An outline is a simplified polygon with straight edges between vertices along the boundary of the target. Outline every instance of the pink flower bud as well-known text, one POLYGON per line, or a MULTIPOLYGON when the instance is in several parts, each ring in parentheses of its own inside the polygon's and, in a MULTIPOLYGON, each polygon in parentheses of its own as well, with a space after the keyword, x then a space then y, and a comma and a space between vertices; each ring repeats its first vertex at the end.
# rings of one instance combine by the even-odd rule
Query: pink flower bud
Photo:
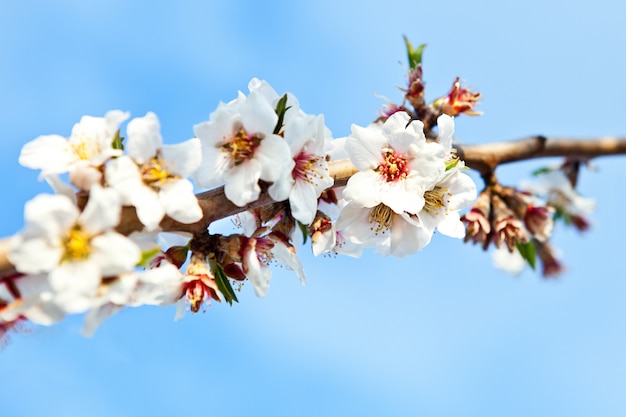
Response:
POLYGON ((524 223, 527 229, 533 236, 536 239, 543 242, 547 240, 552 233, 554 222, 553 223, 554 208, 547 206, 542 206, 538 207, 528 204, 524 218, 524 223))
POLYGON ((460 114, 475 116, 483 114, 474 110, 481 96, 480 92, 472 92, 467 88, 461 86, 459 77, 457 77, 454 82, 452 87, 448 95, 437 99, 434 103, 435 108, 440 109, 442 113, 452 116, 456 116, 460 114))

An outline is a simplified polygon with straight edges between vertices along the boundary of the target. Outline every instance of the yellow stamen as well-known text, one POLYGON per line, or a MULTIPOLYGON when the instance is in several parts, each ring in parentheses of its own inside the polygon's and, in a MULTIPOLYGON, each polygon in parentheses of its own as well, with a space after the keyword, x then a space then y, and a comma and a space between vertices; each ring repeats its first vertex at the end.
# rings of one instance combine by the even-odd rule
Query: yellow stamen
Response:
POLYGON ((371 230, 373 230, 375 234, 384 233, 390 229, 393 218, 393 211, 387 206, 381 203, 372 209, 369 216, 370 218, 370 224, 372 224, 371 230))
POLYGON ((142 166, 141 171, 143 181, 148 185, 153 186, 162 185, 174 179, 179 179, 177 175, 173 174, 167 165, 166 161, 157 157, 153 157, 151 160, 142 166))
POLYGON ((68 233, 63 243, 64 247, 64 254, 61 261, 75 261, 87 259, 91 252, 91 236, 82 229, 80 225, 75 225, 68 233))
POLYGON ((250 137, 247 132, 241 127, 237 132, 233 134, 229 140, 221 146, 223 152, 228 153, 234 165, 238 165, 252 157, 256 148, 257 148, 263 138, 255 135, 250 137))
POLYGON ((71 149, 76 156, 81 160, 90 160, 94 157, 101 153, 100 145, 96 142, 87 138, 82 138, 77 142, 70 144, 71 149))
POLYGON ((428 212, 434 212, 434 214, 438 214, 438 210, 446 207, 450 200, 448 199, 453 195, 446 189, 442 188, 438 186, 434 186, 433 190, 429 190, 425 192, 424 197, 425 201, 424 210, 428 212))

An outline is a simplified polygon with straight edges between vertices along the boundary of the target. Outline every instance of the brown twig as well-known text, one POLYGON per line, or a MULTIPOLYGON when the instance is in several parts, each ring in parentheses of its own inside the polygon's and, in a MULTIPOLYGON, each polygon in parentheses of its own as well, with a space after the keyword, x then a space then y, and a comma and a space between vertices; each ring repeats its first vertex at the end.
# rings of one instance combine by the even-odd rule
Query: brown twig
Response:
MULTIPOLYGON (((494 174, 496 167, 503 164, 536 158, 558 156, 586 160, 601 156, 626 154, 626 138, 607 137, 587 139, 549 138, 541 136, 535 136, 519 140, 477 145, 460 145, 456 147, 458 156, 472 169, 476 170, 485 178, 491 178, 494 174)), ((160 223, 161 231, 187 232, 195 235, 204 232, 211 222, 252 209, 274 203, 266 191, 266 187, 262 187, 262 193, 258 200, 242 207, 237 206, 226 198, 223 187, 197 194, 198 200, 204 216, 198 223, 184 224, 167 217, 160 223)), ((335 181, 334 186, 343 186, 357 170, 348 159, 329 162, 330 175, 335 181)), ((124 207, 120 224, 117 228, 119 232, 127 235, 142 228, 133 207, 124 207)), ((8 238, 0 240, 0 276, 16 272, 7 257, 8 238)))

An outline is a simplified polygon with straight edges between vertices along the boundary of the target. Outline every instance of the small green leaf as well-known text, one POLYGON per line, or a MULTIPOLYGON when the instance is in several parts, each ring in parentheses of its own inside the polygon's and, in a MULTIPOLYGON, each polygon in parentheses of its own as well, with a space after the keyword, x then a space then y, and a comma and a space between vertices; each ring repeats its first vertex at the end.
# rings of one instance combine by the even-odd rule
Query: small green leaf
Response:
POLYGON ((232 301, 239 302, 229 280, 224 271, 221 265, 214 261, 211 261, 210 264, 211 270, 215 278, 215 281, 219 290, 222 294, 228 304, 232 306, 232 301))
POLYGON ((427 44, 422 44, 415 48, 412 45, 406 36, 404 36, 405 45, 406 45, 409 64, 409 67, 412 69, 416 68, 418 65, 422 63, 422 55, 423 51, 427 44))
POLYGON ((460 160, 459 158, 451 158, 450 160, 445 162, 446 170, 447 171, 456 167, 458 164, 460 160))
POLYGON ((308 226, 304 224, 299 221, 297 221, 298 226, 303 236, 303 244, 306 244, 308 236, 308 226))
POLYGON ((548 167, 543 167, 535 170, 531 173, 533 176, 537 176, 543 174, 549 173, 549 172, 553 171, 553 169, 548 167))
POLYGON ((291 108, 291 106, 287 106, 287 94, 284 94, 277 103, 275 111, 278 117, 278 120, 273 132, 275 134, 279 134, 283 126, 284 121, 284 117, 287 110, 291 108))
POLYGON ((118 129, 113 139, 112 144, 113 149, 116 149, 123 150, 124 148, 123 144, 124 138, 120 136, 120 130, 118 129))
POLYGON ((532 269, 535 270, 536 266, 536 253, 535 246, 532 241, 528 241, 530 242, 524 243, 518 242, 516 246, 523 259, 525 259, 532 269))
POLYGON ((140 260, 138 263, 138 266, 145 267, 147 267, 150 260, 154 258, 161 250, 161 249, 158 245, 157 247, 142 252, 140 260))

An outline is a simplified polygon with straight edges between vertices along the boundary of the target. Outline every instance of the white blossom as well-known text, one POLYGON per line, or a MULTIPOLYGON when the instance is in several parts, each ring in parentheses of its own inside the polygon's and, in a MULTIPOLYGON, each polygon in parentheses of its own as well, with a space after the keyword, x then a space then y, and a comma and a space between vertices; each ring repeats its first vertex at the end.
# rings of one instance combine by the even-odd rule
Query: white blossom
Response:
POLYGON ((54 295, 55 302, 60 305, 68 312, 83 311, 91 306, 91 299, 96 296, 103 277, 111 277, 132 270, 140 259, 141 251, 131 240, 111 230, 119 222, 120 208, 117 195, 113 190, 103 189, 96 185, 92 187, 88 203, 81 213, 70 199, 62 195, 49 195, 43 194, 28 202, 25 208, 26 228, 11 239, 8 257, 19 272, 30 274, 47 273, 46 277, 54 295))
POLYGON ((65 138, 59 135, 42 135, 23 146, 18 162, 23 166, 42 170, 42 176, 57 174, 68 173, 73 184, 83 190, 89 190, 92 184, 100 182, 101 174, 98 168, 111 158, 122 154, 122 150, 113 148, 113 143, 121 123, 128 118, 128 113, 117 110, 110 111, 103 117, 83 116, 79 123, 75 124, 69 138, 65 138))
POLYGON ((193 223, 202 219, 202 211, 195 196, 193 185, 188 179, 198 168, 201 162, 201 148, 199 140, 195 138, 173 145, 163 145, 160 130, 159 122, 155 114, 147 113, 145 117, 132 119, 127 126, 128 137, 126 148, 128 155, 114 159, 107 165, 106 174, 107 183, 119 192, 123 204, 135 206, 139 220, 150 230, 155 230, 165 215, 182 223, 193 223))
POLYGON ((398 214, 405 212, 414 214, 419 212, 425 204, 424 197, 425 186, 440 178, 445 171, 444 150, 440 144, 426 141, 423 131, 423 124, 419 121, 411 121, 406 112, 399 112, 392 115, 382 126, 375 124, 365 128, 353 125, 351 134, 346 141, 346 148, 354 165, 360 170, 348 180, 343 197, 363 207, 371 208, 384 204, 398 214))
POLYGON ((221 103, 215 112, 210 115, 209 121, 195 125, 193 130, 202 143, 202 163, 194 177, 198 186, 210 188, 225 184, 225 196, 237 206, 243 206, 257 199, 260 193, 259 180, 271 182, 291 175, 294 164, 288 144, 282 137, 274 133, 278 120, 275 110, 270 102, 260 91, 254 90, 247 97, 242 93, 234 100, 226 104, 221 103))

